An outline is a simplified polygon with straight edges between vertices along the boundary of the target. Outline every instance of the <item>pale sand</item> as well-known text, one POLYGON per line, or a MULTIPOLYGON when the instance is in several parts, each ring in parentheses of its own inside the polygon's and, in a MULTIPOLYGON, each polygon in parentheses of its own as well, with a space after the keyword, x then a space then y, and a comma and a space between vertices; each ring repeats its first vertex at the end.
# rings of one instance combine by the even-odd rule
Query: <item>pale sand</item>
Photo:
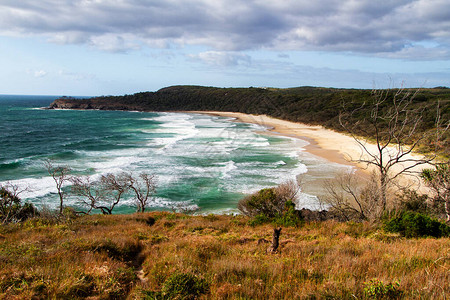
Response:
MULTIPOLYGON (((264 115, 251 115, 242 113, 209 111, 189 111, 192 113, 196 113, 235 118, 241 122, 257 124, 267 127, 269 131, 275 134, 302 139, 308 141, 309 145, 305 147, 306 151, 314 155, 336 163, 354 166, 359 174, 367 178, 374 168, 356 160, 362 159, 368 159, 367 155, 359 144, 350 136, 319 126, 315 126, 278 119, 264 115)), ((424 187, 416 177, 404 176, 400 179, 402 186, 409 185, 417 189, 423 189, 424 187)), ((366 146, 372 153, 376 153, 376 146, 373 144, 367 144, 366 146)), ((392 171, 397 171, 406 166, 398 164, 392 171)), ((429 166, 423 166, 413 169, 418 172, 425 167, 431 168, 429 166)), ((410 155, 407 157, 412 159, 418 156, 410 155)))

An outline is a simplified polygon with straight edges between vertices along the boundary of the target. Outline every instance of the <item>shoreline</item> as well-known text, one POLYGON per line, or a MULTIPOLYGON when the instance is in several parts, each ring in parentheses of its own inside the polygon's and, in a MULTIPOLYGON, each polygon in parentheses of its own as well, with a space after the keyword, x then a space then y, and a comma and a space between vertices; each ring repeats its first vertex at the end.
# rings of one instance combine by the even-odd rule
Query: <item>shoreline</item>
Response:
POLYGON ((232 112, 204 111, 184 111, 187 113, 192 113, 205 114, 214 116, 229 117, 234 118, 239 122, 249 123, 264 126, 268 130, 258 133, 276 135, 300 139, 309 143, 304 147, 306 152, 331 162, 354 167, 356 171, 366 176, 369 174, 368 170, 361 165, 348 159, 350 157, 360 156, 361 154, 356 151, 354 146, 359 147, 352 138, 341 133, 336 132, 317 125, 310 125, 278 119, 264 115, 254 115, 232 112))
MULTIPOLYGON (((239 122, 249 123, 264 126, 267 130, 259 133, 279 135, 303 140, 310 143, 304 147, 305 151, 315 156, 326 160, 330 162, 353 167, 356 175, 370 181, 371 174, 375 169, 373 165, 369 166, 356 160, 363 159, 370 159, 361 146, 357 143, 353 137, 323 127, 318 125, 310 125, 278 119, 264 115, 255 115, 233 112, 209 111, 182 111, 188 113, 195 113, 234 118, 239 122)), ((417 189, 418 192, 426 193, 428 189, 422 184, 420 179, 411 175, 401 175, 398 180, 400 184, 406 187, 417 189)), ((377 152, 375 144, 366 144, 367 149, 373 153, 377 152)), ((391 169, 395 172, 408 165, 400 163, 391 169)), ((419 171, 424 168, 430 168, 430 165, 424 165, 413 168, 414 171, 419 171)), ((411 159, 415 158, 415 154, 409 154, 407 157, 411 159)))

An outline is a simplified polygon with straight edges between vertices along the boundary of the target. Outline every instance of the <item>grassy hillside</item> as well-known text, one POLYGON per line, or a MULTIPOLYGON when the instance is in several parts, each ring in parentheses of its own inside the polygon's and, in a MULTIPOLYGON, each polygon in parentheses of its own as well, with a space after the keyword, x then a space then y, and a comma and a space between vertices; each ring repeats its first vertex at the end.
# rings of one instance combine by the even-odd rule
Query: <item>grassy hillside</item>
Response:
MULTIPOLYGON (((64 98, 56 100, 50 107, 57 108, 123 110, 164 111, 209 110, 239 112, 251 114, 264 114, 286 120, 324 126, 339 131, 344 131, 339 122, 339 113, 343 111, 351 111, 360 107, 364 103, 368 104, 352 116, 351 124, 366 119, 371 115, 373 96, 371 90, 320 88, 310 87, 302 87, 285 89, 241 88, 221 88, 194 86, 175 86, 162 89, 156 92, 146 92, 121 96, 107 96, 81 100, 77 99, 64 98)), ((442 120, 446 121, 450 120, 450 89, 446 88, 421 89, 414 98, 410 107, 412 109, 421 111, 423 122, 421 127, 417 128, 417 134, 414 138, 432 129, 435 121, 437 102, 440 101, 442 120)), ((448 131, 439 147, 450 158, 450 134, 448 131)), ((386 101, 382 106, 381 111, 389 109, 392 105, 391 99, 398 90, 391 90, 386 101)), ((424 140, 421 144, 424 151, 429 151, 432 140, 424 140)), ((359 134, 373 137, 374 132, 361 130, 359 134)), ((367 120, 359 128, 369 128, 367 120)), ((405 90, 404 93, 409 92, 413 93, 417 90, 405 90)))
POLYGON ((249 226, 247 217, 240 216, 192 216, 168 213, 103 216, 99 215, 70 218, 57 222, 51 219, 32 219, 20 224, 4 225, 0 227, 0 298, 13 299, 45 299, 49 298, 72 299, 80 298, 101 299, 173 299, 177 294, 179 299, 193 299, 196 294, 201 299, 366 299, 381 296, 411 299, 444 299, 450 297, 450 238, 405 239, 385 232, 369 223, 338 223, 333 221, 305 223, 298 228, 282 228, 280 252, 275 254, 265 253, 269 244, 257 241, 261 239, 271 240, 272 225, 249 226))

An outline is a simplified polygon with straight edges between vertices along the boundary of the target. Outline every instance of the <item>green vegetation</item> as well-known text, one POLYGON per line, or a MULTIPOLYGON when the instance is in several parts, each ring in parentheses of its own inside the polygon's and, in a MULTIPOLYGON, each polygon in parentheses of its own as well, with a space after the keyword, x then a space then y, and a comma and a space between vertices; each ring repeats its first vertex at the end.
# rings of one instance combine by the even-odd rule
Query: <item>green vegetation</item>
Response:
POLYGON ((288 181, 274 188, 266 188, 245 197, 238 202, 238 208, 242 214, 253 218, 250 220, 249 224, 253 226, 271 222, 279 226, 297 226, 302 222, 300 215, 295 209, 294 201, 299 190, 298 184, 292 181, 288 181))
POLYGON ((22 204, 21 200, 18 196, 18 190, 9 187, 0 186, 0 223, 3 224, 13 222, 20 222, 37 215, 37 211, 33 204, 29 203, 22 204))
POLYGON ((414 238, 428 236, 435 237, 450 236, 450 227, 442 223, 435 219, 433 219, 427 215, 411 211, 406 211, 401 213, 397 216, 391 218, 385 222, 385 229, 390 232, 400 233, 403 236, 410 238, 414 238))
POLYGON ((394 283, 385 284, 381 281, 377 279, 371 279, 366 285, 364 291, 367 297, 371 299, 400 299, 403 293, 399 288, 400 284, 398 281, 394 283))
POLYGON ((450 238, 434 238, 406 239, 398 234, 388 233, 373 223, 338 222, 331 220, 320 222, 304 222, 298 227, 284 227, 280 236, 278 252, 274 254, 267 252, 268 243, 257 243, 261 239, 272 240, 273 224, 248 226, 249 216, 192 216, 164 212, 123 215, 92 215, 64 218, 33 218, 21 223, 0 225, 0 299, 79 299, 83 298, 100 299, 333 299, 395 299, 399 298, 444 299, 450 296, 448 280, 450 238))
MULTIPOLYGON (((120 96, 105 96, 82 100, 62 98, 55 101, 50 107, 55 108, 68 108, 118 110, 165 111, 194 111, 205 110, 239 112, 251 114, 263 114, 285 120, 323 126, 339 131, 344 131, 339 119, 340 112, 354 112, 348 121, 359 124, 354 133, 368 137, 373 137, 375 128, 368 126, 372 110, 371 105, 365 105, 373 100, 373 90, 344 89, 301 87, 285 89, 243 88, 221 88, 194 86, 173 86, 154 92, 146 92, 120 96), (366 121, 357 123, 362 120, 366 121)), ((432 89, 422 89, 415 94, 412 100, 411 109, 419 111, 423 122, 410 139, 414 139, 433 129, 435 125, 437 104, 439 104, 442 120, 450 120, 450 89, 444 88, 434 88, 432 89)), ((423 151, 434 151, 436 146, 446 157, 450 157, 450 133, 446 133, 438 145, 433 138, 422 140, 418 146, 423 151)), ((398 90, 393 89, 387 96, 386 100, 379 106, 380 112, 387 112, 392 106, 392 100, 398 90)), ((415 90, 405 90, 405 92, 415 92, 415 90)))
POLYGON ((183 299, 194 299, 198 297, 198 296, 207 292, 209 288, 205 279, 199 278, 192 274, 188 273, 175 273, 168 278, 164 283, 162 289, 162 293, 165 298, 170 299, 178 298, 183 299))

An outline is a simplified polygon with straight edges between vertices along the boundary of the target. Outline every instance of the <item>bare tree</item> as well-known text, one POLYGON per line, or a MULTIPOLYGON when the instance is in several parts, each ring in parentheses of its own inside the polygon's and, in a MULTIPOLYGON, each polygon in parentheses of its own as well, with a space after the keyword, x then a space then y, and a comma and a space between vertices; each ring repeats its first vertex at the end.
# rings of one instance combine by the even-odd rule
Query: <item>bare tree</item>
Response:
POLYGON ((364 103, 356 108, 349 110, 344 106, 344 111, 340 113, 339 120, 341 125, 354 139, 362 149, 362 153, 360 157, 352 160, 361 163, 365 163, 367 167, 373 166, 377 173, 379 192, 378 204, 382 212, 386 209, 387 201, 387 190, 396 178, 402 175, 417 175, 416 167, 429 164, 435 159, 436 155, 432 153, 413 157, 409 155, 425 140, 429 140, 434 134, 436 139, 435 146, 439 145, 438 140, 449 127, 450 121, 441 120, 438 105, 435 130, 423 131, 423 112, 426 108, 413 105, 413 101, 418 91, 414 92, 401 88, 397 90, 373 90, 371 103, 364 103), (370 114, 366 116, 367 106, 370 110, 370 114), (369 145, 374 142, 376 144, 374 149, 369 145))
POLYGON ((131 173, 125 173, 124 177, 128 184, 128 186, 134 193, 136 197, 137 211, 140 212, 144 212, 147 206, 151 200, 156 190, 156 181, 155 176, 147 173, 140 173, 138 178, 133 177, 131 173))
POLYGON ((73 177, 69 180, 72 182, 72 192, 81 198, 81 202, 89 209, 83 213, 88 214, 94 209, 99 209, 104 214, 112 214, 113 209, 118 205, 122 198, 129 190, 133 191, 136 197, 137 211, 144 212, 155 191, 155 181, 154 176, 142 172, 138 177, 134 177, 131 173, 123 173, 118 175, 110 174, 103 175, 99 181, 91 181, 90 177, 73 177))
POLYGON ((128 184, 126 175, 127 174, 123 173, 117 176, 110 173, 101 177, 101 181, 103 188, 107 191, 110 198, 110 200, 106 202, 110 205, 106 206, 97 206, 97 208, 101 209, 104 214, 111 214, 114 208, 120 201, 122 197, 128 190, 130 188, 128 184))
POLYGON ((337 175, 334 179, 327 180, 324 184, 326 195, 320 198, 320 201, 328 207, 330 211, 339 219, 347 221, 354 220, 369 220, 376 219, 380 216, 382 212, 379 207, 377 201, 379 197, 379 189, 376 178, 377 174, 372 174, 371 180, 365 180, 357 176, 351 172, 346 172, 337 175))
POLYGON ((60 166, 54 165, 54 163, 50 160, 45 160, 44 164, 49 174, 53 179, 56 185, 58 195, 59 195, 60 204, 59 207, 59 213, 62 214, 65 197, 66 195, 63 189, 63 186, 65 182, 69 181, 70 177, 69 177, 71 170, 68 166, 60 166))
POLYGON ((82 213, 88 214, 94 209, 101 209, 104 214, 106 213, 102 208, 98 206, 99 202, 105 199, 106 196, 104 190, 98 182, 92 182, 89 176, 85 176, 83 177, 71 177, 70 180, 72 184, 72 192, 76 195, 81 197, 81 201, 88 209, 87 211, 82 213))

